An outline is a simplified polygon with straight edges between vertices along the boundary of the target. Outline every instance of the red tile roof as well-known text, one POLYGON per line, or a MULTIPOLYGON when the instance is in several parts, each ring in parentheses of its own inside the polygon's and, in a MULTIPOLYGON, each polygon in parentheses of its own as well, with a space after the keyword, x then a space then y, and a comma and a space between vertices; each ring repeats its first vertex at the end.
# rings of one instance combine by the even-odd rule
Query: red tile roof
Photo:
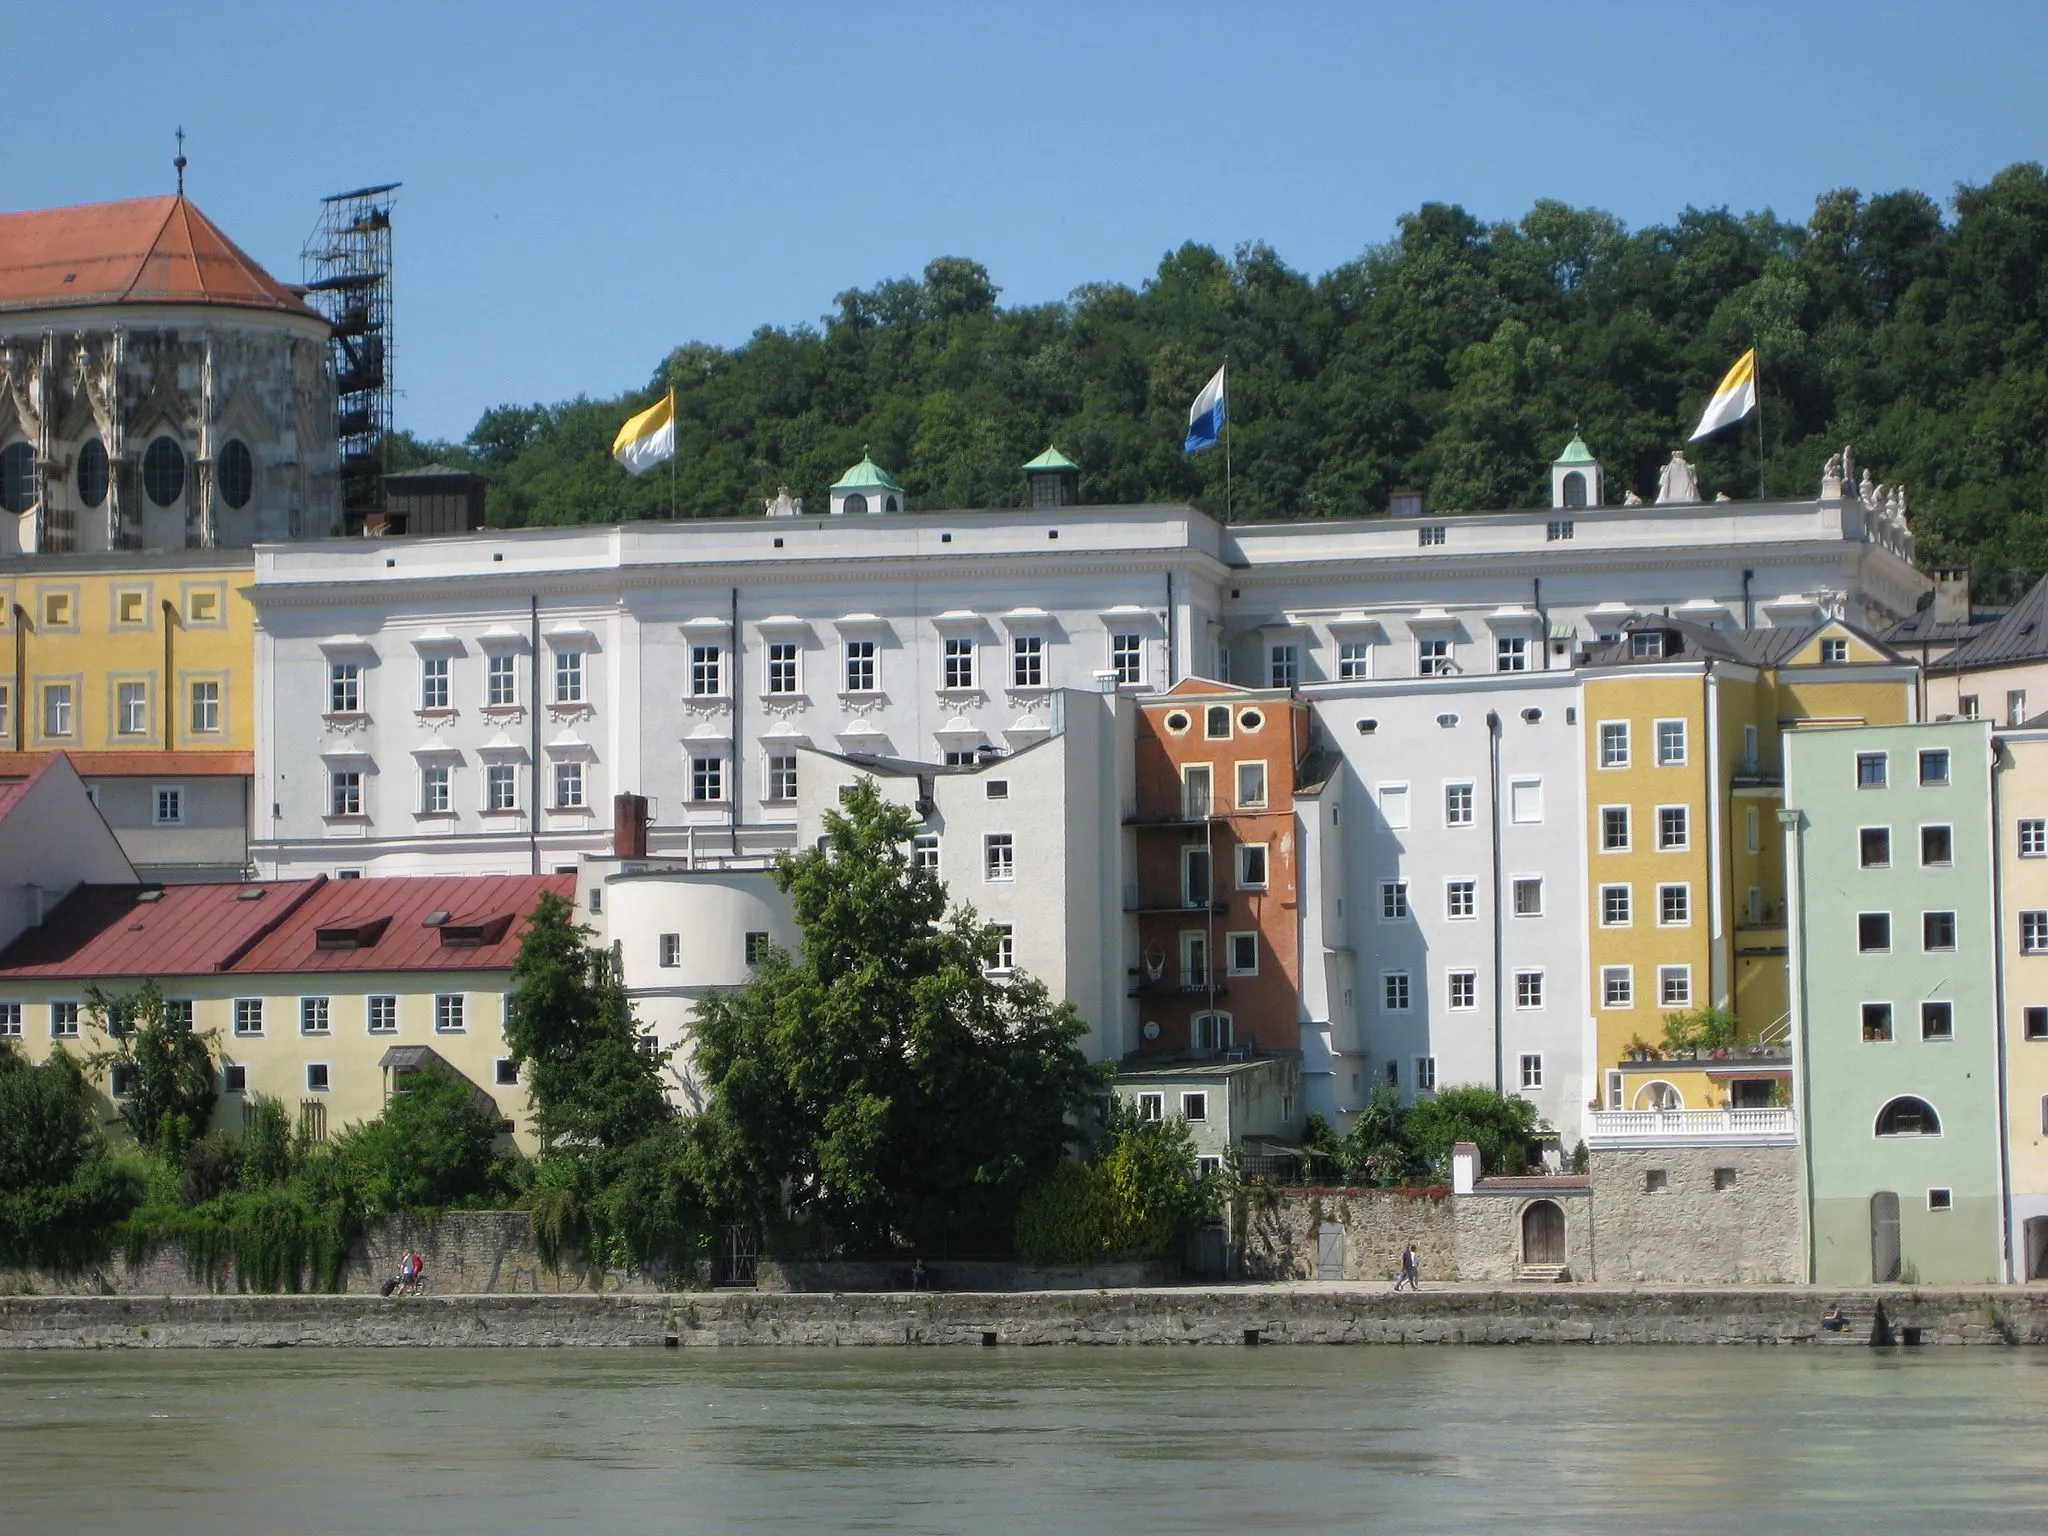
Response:
POLYGON ((383 877, 330 882, 232 966, 237 973, 414 970, 474 970, 510 968, 529 918, 543 891, 573 900, 576 880, 573 874, 556 875, 383 877), (336 938, 351 928, 373 938, 361 948, 320 948, 318 935, 323 928, 336 938), (482 925, 485 942, 453 944, 443 941, 482 925), (429 917, 446 912, 446 923, 428 926, 429 917), (378 919, 386 920, 381 932, 375 932, 378 919))
POLYGON ((24 933, 0 955, 0 978, 89 980, 211 973, 228 969, 242 949, 327 882, 324 876, 302 881, 168 885, 164 887, 81 885, 55 907, 43 924, 24 933), (261 894, 244 900, 246 890, 261 894))
MULTIPOLYGON (((13 809, 26 797, 29 790, 53 764, 55 755, 41 755, 34 759, 25 759, 26 773, 18 777, 10 775, 0 779, 0 821, 4 821, 13 809)), ((6 761, 0 758, 0 774, 6 774, 6 761)))
POLYGON ((0 778, 10 777, 28 763, 41 763, 59 756, 67 756, 80 777, 166 777, 253 776, 253 753, 245 750, 170 750, 99 751, 59 753, 24 753, 0 752, 0 778))
POLYGON ((124 303, 207 304, 311 314, 303 300, 261 268, 183 196, 162 196, 0 215, 0 311, 124 303))

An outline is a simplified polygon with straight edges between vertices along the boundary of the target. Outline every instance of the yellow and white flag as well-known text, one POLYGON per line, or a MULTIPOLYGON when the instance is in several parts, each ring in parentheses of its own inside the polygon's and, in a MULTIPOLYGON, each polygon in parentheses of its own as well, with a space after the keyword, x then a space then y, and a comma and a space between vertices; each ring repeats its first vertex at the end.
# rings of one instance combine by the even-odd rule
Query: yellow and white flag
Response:
POLYGON ((676 450, 674 404, 674 394, 672 390, 653 406, 627 420, 615 437, 612 454, 629 473, 636 475, 674 457, 676 450))
POLYGON ((1741 356, 1724 377, 1706 408, 1689 441, 1696 441, 1744 418, 1757 408, 1756 351, 1752 348, 1741 356))

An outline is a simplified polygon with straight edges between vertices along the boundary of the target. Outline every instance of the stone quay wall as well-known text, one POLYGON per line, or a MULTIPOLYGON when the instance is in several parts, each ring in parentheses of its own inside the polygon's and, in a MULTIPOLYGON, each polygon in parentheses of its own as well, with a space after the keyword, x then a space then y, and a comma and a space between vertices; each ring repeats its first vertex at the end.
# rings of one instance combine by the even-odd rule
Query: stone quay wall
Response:
POLYGON ((1592 1151, 1592 1228, 1596 1259, 1591 1278, 1618 1283, 1740 1284, 1799 1282, 1806 1268, 1801 1193, 1801 1150, 1796 1146, 1679 1147, 1592 1151))
POLYGON ((2048 1345, 2048 1288, 1866 1289, 1826 1293, 1804 1288, 1649 1289, 1565 1286, 1440 1289, 1397 1295, 1377 1282, 1369 1287, 1329 1286, 1171 1288, 1089 1292, 945 1293, 866 1295, 724 1291, 660 1296, 626 1293, 379 1298, 374 1296, 0 1297, 0 1349, 478 1346, 527 1347, 915 1346, 980 1345, 1513 1344, 2048 1345), (1853 1324, 1847 1333, 1826 1334, 1817 1325, 1827 1303, 1841 1301, 1853 1324))
POLYGON ((1414 1241, 1424 1282, 1505 1282, 1514 1280, 1520 1268, 1522 1215, 1533 1199, 1550 1200, 1565 1213, 1566 1267, 1574 1278, 1587 1279, 1595 1273, 1589 1193, 1582 1184, 1554 1189, 1515 1188, 1480 1192, 1460 1196, 1442 1188, 1290 1190, 1247 1194, 1236 1239, 1242 1278, 1267 1282, 1318 1279, 1319 1230, 1330 1223, 1341 1229, 1342 1279, 1348 1282, 1392 1281, 1405 1243, 1414 1241))

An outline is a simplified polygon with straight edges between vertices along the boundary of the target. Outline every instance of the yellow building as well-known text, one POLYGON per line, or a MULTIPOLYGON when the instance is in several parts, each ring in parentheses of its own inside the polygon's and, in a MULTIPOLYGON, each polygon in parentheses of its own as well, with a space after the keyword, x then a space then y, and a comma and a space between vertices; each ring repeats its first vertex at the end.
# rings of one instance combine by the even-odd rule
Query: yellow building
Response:
MULTIPOLYGON (((235 1128, 258 1095, 280 1100, 304 1132, 319 1139, 376 1116, 403 1075, 436 1059, 463 1076, 511 1122, 522 1150, 536 1149, 526 1095, 512 1072, 504 1035, 505 997, 525 924, 544 890, 573 901, 575 876, 464 876, 148 886, 83 884, 0 955, 0 1035, 38 1061, 59 1047, 84 1056, 108 1043, 95 1026, 90 994, 127 995, 151 979, 198 1030, 211 1033, 222 1073, 215 1125, 235 1128)), ((122 1084, 106 1080, 110 1116, 122 1084)))
POLYGON ((1721 631, 1680 619, 1645 617, 1631 621, 1587 653, 1582 678, 1586 795, 1589 984, 1605 1109, 1761 1107, 1777 1100, 1789 1085, 1787 944, 1782 830, 1783 732, 1826 725, 1901 723, 1912 718, 1915 676, 1909 662, 1853 628, 1833 620, 1755 631, 1721 631), (1721 1055, 1674 1053, 1664 1037, 1666 1016, 1711 1008, 1735 1015, 1737 1044, 1721 1055))
POLYGON ((237 879, 246 867, 255 724, 254 613, 244 593, 253 576, 248 552, 199 550, 105 555, 0 558, 0 774, 38 753, 68 753, 139 871, 151 879, 237 879))
POLYGON ((2001 974, 1998 979, 2004 1041, 2012 1257, 2016 1280, 2048 1280, 2048 725, 1999 732, 1995 738, 1994 804, 2001 974))

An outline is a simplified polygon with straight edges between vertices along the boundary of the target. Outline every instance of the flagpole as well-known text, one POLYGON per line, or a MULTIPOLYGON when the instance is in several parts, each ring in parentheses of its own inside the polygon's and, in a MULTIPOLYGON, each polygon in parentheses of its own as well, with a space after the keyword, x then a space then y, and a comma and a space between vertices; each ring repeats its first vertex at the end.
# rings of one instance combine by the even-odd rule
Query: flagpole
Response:
POLYGON ((671 520, 676 520, 677 498, 677 460, 679 456, 679 444, 677 426, 675 415, 675 393, 672 386, 669 392, 671 447, 670 461, 671 467, 671 520))
POLYGON ((1760 332, 1753 332, 1753 376, 1756 393, 1756 412, 1758 432, 1759 476, 1759 500, 1766 499, 1765 478, 1765 451, 1760 332))
POLYGON ((1222 399, 1224 414, 1226 457, 1226 525, 1232 519, 1232 495, 1231 426, 1232 412, 1228 404, 1227 393, 1227 351, 1223 359, 1224 385, 1222 399))

